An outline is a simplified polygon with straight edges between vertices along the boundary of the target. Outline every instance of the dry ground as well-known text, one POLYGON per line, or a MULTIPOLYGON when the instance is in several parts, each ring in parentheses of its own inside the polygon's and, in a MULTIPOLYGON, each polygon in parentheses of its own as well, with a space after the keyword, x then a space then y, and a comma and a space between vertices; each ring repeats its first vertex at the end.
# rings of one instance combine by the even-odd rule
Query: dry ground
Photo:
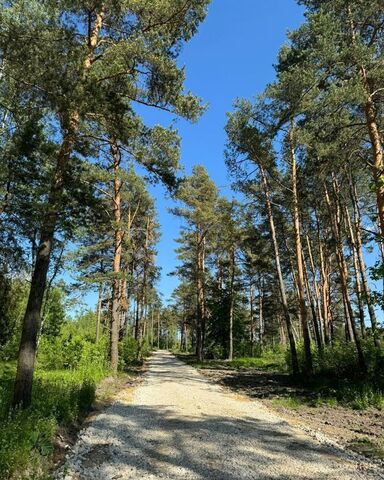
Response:
POLYGON ((363 479, 370 480, 384 478, 383 471, 369 462, 350 457, 340 450, 317 440, 287 422, 266 408, 261 402, 230 392, 208 379, 191 366, 187 365, 166 352, 155 352, 149 363, 149 367, 143 381, 128 398, 121 398, 93 420, 87 428, 82 431, 64 467, 56 475, 56 479, 75 480, 110 480, 119 479, 154 480, 161 479, 184 480, 237 480, 257 479, 264 480, 281 479, 292 480, 334 479, 347 480, 363 479))

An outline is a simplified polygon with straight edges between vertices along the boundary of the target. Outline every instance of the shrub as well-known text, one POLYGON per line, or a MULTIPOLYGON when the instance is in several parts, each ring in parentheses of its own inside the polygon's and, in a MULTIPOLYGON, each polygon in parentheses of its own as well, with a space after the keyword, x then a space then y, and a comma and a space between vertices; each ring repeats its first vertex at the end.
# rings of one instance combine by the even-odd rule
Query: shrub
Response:
POLYGON ((77 333, 74 325, 66 324, 62 329, 61 335, 52 338, 42 336, 39 347, 38 358, 38 364, 40 368, 49 370, 67 369, 92 368, 97 370, 104 371, 107 363, 108 341, 106 337, 102 337, 97 344, 86 337, 77 333))
POLYGON ((133 365, 142 364, 143 359, 147 358, 151 352, 151 347, 148 341, 144 340, 140 345, 140 342, 129 336, 125 336, 123 340, 119 342, 119 366, 120 370, 124 370, 127 366, 133 365))
POLYGON ((54 371, 38 370, 35 375, 33 390, 33 403, 27 410, 9 410, 14 374, 14 367, 7 366, 2 369, 2 379, 0 383, 0 480, 12 478, 25 479, 39 479, 44 476, 48 466, 47 460, 52 452, 52 440, 57 426, 69 424, 90 408, 95 397, 96 383, 108 372, 85 362, 77 370, 62 370, 54 371))

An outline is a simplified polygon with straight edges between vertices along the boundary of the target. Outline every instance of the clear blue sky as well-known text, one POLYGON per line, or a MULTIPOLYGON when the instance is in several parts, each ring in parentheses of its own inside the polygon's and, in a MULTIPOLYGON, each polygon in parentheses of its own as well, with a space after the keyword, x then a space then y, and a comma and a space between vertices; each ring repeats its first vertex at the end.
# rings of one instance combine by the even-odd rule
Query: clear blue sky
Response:
MULTIPOLYGON (((251 97, 262 91, 275 77, 273 66, 279 49, 286 40, 287 31, 298 27, 303 20, 303 11, 294 0, 213 0, 207 17, 194 38, 184 48, 179 62, 186 67, 186 87, 209 104, 209 108, 197 124, 193 124, 180 120, 176 122, 182 141, 181 161, 188 175, 193 165, 200 163, 206 167, 211 177, 219 187, 227 186, 230 182, 228 178, 224 162, 226 112, 230 111, 236 97, 251 97)), ((157 200, 162 237, 158 247, 158 264, 163 269, 159 287, 166 301, 179 281, 175 278, 167 275, 177 265, 174 250, 176 245, 174 240, 178 235, 181 222, 167 211, 173 204, 164 194, 164 190, 160 186, 151 189, 157 200)), ((149 123, 169 122, 169 117, 149 110, 144 116, 149 123)), ((221 192, 230 196, 232 192, 227 188, 223 188, 221 192)))

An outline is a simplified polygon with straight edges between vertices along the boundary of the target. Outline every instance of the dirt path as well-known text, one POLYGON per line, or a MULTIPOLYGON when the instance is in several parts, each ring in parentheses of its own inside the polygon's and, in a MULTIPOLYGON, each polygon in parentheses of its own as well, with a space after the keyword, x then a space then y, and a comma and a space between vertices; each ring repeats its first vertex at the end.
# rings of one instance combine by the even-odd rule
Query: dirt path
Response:
POLYGON ((145 380, 136 390, 131 400, 117 402, 94 420, 90 426, 82 433, 66 465, 56 477, 60 480, 104 480, 127 479, 143 480, 170 479, 179 480, 198 479, 202 480, 293 479, 301 480, 318 479, 384 479, 384 475, 374 467, 349 459, 344 454, 319 443, 268 411, 261 403, 228 393, 205 378, 192 367, 186 365, 168 352, 156 352, 151 359, 145 380))

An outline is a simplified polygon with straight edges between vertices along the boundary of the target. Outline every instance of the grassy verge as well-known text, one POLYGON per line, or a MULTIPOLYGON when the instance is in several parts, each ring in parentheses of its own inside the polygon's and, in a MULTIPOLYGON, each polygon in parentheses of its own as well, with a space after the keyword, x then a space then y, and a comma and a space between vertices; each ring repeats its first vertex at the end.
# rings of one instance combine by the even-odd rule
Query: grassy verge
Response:
POLYGON ((203 362, 198 362, 196 356, 182 353, 178 354, 178 357, 187 363, 199 369, 232 369, 241 370, 254 369, 266 371, 276 371, 283 372, 287 371, 287 367, 284 354, 280 353, 267 353, 260 357, 242 357, 236 358, 231 361, 225 360, 207 360, 203 362))
MULTIPOLYGON (((364 410, 370 408, 384 409, 384 390, 381 385, 371 379, 350 378, 346 376, 324 375, 317 374, 310 382, 305 382, 300 378, 291 377, 290 383, 293 390, 297 387, 298 393, 292 392, 288 395, 274 400, 282 406, 297 409, 301 406, 309 406, 313 407, 325 405, 332 406, 338 405, 357 410, 364 410)), ((255 371, 255 378, 260 372, 281 373, 288 373, 288 367, 285 353, 267 352, 259 357, 245 357, 237 358, 231 361, 221 360, 208 360, 199 363, 194 355, 178 354, 179 358, 198 369, 207 369, 237 371, 255 371)))
POLYGON ((76 421, 89 410, 95 398, 96 385, 108 372, 90 367, 74 370, 37 371, 35 376, 32 405, 26 410, 10 411, 9 407, 12 393, 15 368, 14 364, 1 364, 0 369, 0 480, 17 479, 32 479, 37 480, 50 478, 48 473, 53 451, 53 440, 58 427, 69 425, 76 421))

